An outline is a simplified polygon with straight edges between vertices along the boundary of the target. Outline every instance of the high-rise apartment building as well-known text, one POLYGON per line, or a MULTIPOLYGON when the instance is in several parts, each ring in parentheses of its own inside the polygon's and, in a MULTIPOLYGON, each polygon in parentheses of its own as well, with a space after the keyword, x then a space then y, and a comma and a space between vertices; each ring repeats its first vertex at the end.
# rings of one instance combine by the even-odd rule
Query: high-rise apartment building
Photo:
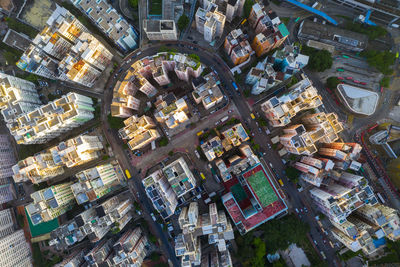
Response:
MULTIPOLYGON (((282 82, 290 78, 308 64, 309 57, 301 54, 299 48, 291 45, 286 45, 282 50, 276 50, 274 54, 265 58, 264 61, 259 62, 255 67, 252 67, 246 77, 246 84, 252 85, 252 94, 257 95, 272 88, 282 82)), ((306 87, 306 83, 310 83, 308 79, 306 77, 301 81, 306 87)))
POLYGON ((30 195, 33 200, 33 202, 26 206, 25 209, 31 220, 33 225, 36 225, 40 223, 50 221, 58 217, 63 214, 71 208, 75 203, 75 199, 71 189, 71 182, 61 184, 52 186, 35 192, 30 195))
POLYGON ((103 146, 98 136, 82 135, 62 142, 56 146, 40 152, 32 156, 20 161, 12 167, 14 180, 16 183, 21 182, 30 181, 35 184, 41 183, 64 173, 64 167, 70 168, 90 161, 99 157, 99 151, 103 149, 103 146))
POLYGON ((176 26, 174 20, 150 20, 146 19, 148 20, 143 20, 143 29, 147 36, 149 40, 159 40, 163 41, 168 40, 176 40, 178 39, 176 26))
POLYGON ((84 256, 84 258, 89 266, 98 267, 100 267, 104 262, 105 261, 112 251, 113 241, 113 239, 105 239, 99 243, 91 250, 84 256))
POLYGON ((221 37, 224 29, 226 17, 224 14, 218 11, 218 6, 212 3, 210 3, 207 8, 203 8, 199 7, 195 15, 196 27, 197 31, 204 35, 204 39, 208 42, 214 41, 216 37, 221 37))
POLYGON ((244 34, 241 29, 235 29, 229 33, 226 37, 224 44, 224 47, 226 52, 231 59, 231 60, 235 66, 244 62, 251 56, 252 52, 253 52, 249 42, 248 43, 248 38, 247 34, 244 34))
POLYGON ((382 251, 386 243, 384 238, 394 241, 400 240, 400 223, 397 211, 393 209, 378 203, 372 206, 366 205, 359 208, 347 218, 347 221, 341 224, 332 221, 333 227, 331 231, 334 237, 349 249, 354 252, 361 250, 368 256, 373 256, 382 251))
POLYGON ((102 203, 92 207, 79 214, 75 218, 52 231, 50 235, 51 237, 50 245, 55 247, 59 250, 65 250, 74 245, 80 242, 87 237, 91 243, 95 243, 101 240, 110 230, 118 228, 120 230, 122 230, 132 218, 132 211, 133 207, 132 202, 129 198, 129 193, 125 191, 109 199, 102 203))
POLYGON ((15 118, 23 114, 31 111, 38 107, 42 104, 39 98, 39 96, 34 83, 9 75, 0 72, 0 108, 5 122, 8 123, 13 122, 15 118))
POLYGON ((308 79, 304 79, 295 85, 290 88, 288 93, 279 97, 275 96, 261 104, 261 109, 270 123, 274 127, 279 127, 288 125, 293 117, 300 112, 306 110, 318 107, 318 106, 322 105, 322 97, 319 95, 317 90, 311 83, 308 79))
POLYGON ((347 219, 348 215, 359 208, 364 205, 374 205, 377 201, 372 189, 365 178, 361 176, 345 172, 337 173, 336 181, 332 181, 329 185, 322 185, 318 188, 312 188, 309 192, 314 202, 321 211, 323 213, 333 221, 339 223, 343 223, 347 219))
POLYGON ((125 52, 135 49, 138 45, 138 35, 134 29, 134 27, 127 22, 112 6, 111 4, 104 0, 70 0, 75 6, 82 10, 84 14, 90 18, 98 28, 114 42, 121 50, 125 52))
POLYGON ((155 125, 153 121, 150 117, 144 115, 139 118, 134 115, 124 121, 125 127, 119 130, 119 134, 121 138, 128 141, 128 145, 131 150, 139 149, 149 144, 154 141, 160 137, 160 135, 156 129, 155 130, 155 125))
POLYGON ((76 200, 79 205, 88 202, 92 202, 99 199, 108 194, 114 190, 120 185, 124 178, 122 172, 121 168, 117 162, 112 162, 94 167, 80 172, 75 175, 79 182, 70 185, 76 200))
POLYGON ((57 79, 65 81, 75 82, 88 87, 92 86, 101 73, 111 61, 113 55, 89 32, 87 28, 66 9, 57 5, 56 8, 47 21, 44 28, 34 39, 29 47, 24 53, 17 63, 18 68, 51 79, 57 79))
POLYGON ((284 23, 282 23, 274 11, 264 12, 264 7, 258 3, 255 3, 252 7, 248 20, 251 27, 255 30, 256 34, 251 45, 253 49, 258 57, 263 55, 271 50, 276 48, 283 44, 289 35, 289 32, 284 23))
POLYGON ((7 123, 8 128, 16 140, 18 144, 41 144, 49 141, 72 129, 77 127, 94 118, 93 111, 94 113, 93 102, 91 98, 78 94, 70 92, 60 98, 39 107, 27 113, 21 115, 11 122, 7 123))
POLYGON ((119 266, 129 265, 132 266, 142 266, 143 261, 148 253, 149 244, 149 240, 140 227, 135 228, 127 230, 117 241, 113 246, 114 253, 112 254, 113 258, 109 260, 111 265, 110 266, 118 265, 119 266))
POLYGON ((290 126, 284 129, 284 135, 280 136, 280 142, 288 152, 295 154, 309 156, 317 152, 317 149, 315 145, 317 142, 330 143, 335 141, 339 138, 337 134, 343 130, 343 126, 338 120, 337 114, 333 113, 326 114, 322 112, 323 113, 317 113, 304 116, 302 119, 303 124, 298 124, 290 126))
MULTIPOLYGON (((181 257, 181 266, 186 267, 201 265, 201 250, 202 252, 200 237, 206 235, 208 236, 208 244, 213 244, 217 247, 219 252, 226 253, 223 255, 228 257, 227 262, 231 262, 229 252, 225 242, 234 239, 234 235, 232 227, 223 211, 218 211, 215 203, 209 204, 209 213, 205 214, 199 215, 198 206, 198 202, 191 202, 188 208, 184 206, 178 220, 180 228, 182 229, 182 233, 175 238, 175 252, 177 257, 181 257)), ((221 265, 212 265, 216 267, 221 265)))
POLYGON ((0 249, 1 253, 0 262, 0 266, 5 267, 13 267, 20 266, 29 267, 33 266, 32 263, 32 255, 31 250, 29 244, 26 239, 24 234, 24 230, 20 229, 10 234, 0 238, 0 249))
POLYGON ((13 214, 11 209, 5 209, 0 211, 0 238, 2 238, 13 233, 14 231, 14 227, 15 223, 13 218, 13 214))
POLYGON ((159 96, 154 104, 156 108, 156 112, 154 114, 155 119, 160 123, 164 123, 167 127, 171 129, 176 127, 189 120, 187 114, 189 110, 185 100, 183 98, 177 99, 173 93, 169 93, 168 95, 164 96, 159 96))
POLYGON ((304 180, 313 185, 319 187, 323 181, 330 173, 334 166, 334 164, 331 160, 322 158, 317 158, 319 159, 313 157, 303 156, 300 161, 296 162, 294 166, 297 169, 302 172, 301 173, 300 177, 304 180))
POLYGON ((12 144, 10 139, 8 135, 4 134, 0 134, 0 183, 1 185, 1 180, 12 176, 13 174, 12 167, 16 162, 16 158, 12 144))
POLYGON ((177 199, 185 195, 196 187, 196 180, 184 159, 181 157, 161 169, 156 171, 142 181, 147 195, 152 202, 154 207, 159 213, 165 219, 173 214, 177 205, 177 199))

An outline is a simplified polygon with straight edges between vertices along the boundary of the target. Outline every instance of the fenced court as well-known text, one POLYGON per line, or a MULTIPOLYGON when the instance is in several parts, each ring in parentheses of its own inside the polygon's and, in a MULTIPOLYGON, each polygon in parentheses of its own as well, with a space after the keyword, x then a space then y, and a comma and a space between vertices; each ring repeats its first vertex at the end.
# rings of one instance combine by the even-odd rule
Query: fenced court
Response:
POLYGON ((244 178, 246 178, 253 191, 254 191, 263 207, 266 207, 279 199, 276 193, 264 172, 261 166, 259 165, 254 168, 243 174, 244 178))

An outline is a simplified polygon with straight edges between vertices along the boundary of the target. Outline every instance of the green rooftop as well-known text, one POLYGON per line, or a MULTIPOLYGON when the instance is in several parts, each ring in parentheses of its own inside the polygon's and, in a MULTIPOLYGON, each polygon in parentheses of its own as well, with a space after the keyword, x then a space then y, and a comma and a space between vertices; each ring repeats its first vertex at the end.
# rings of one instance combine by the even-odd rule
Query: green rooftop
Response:
POLYGON ((289 32, 285 24, 283 23, 282 23, 278 25, 278 28, 283 37, 285 37, 289 35, 289 32))
POLYGON ((57 218, 52 220, 48 222, 44 222, 36 225, 33 225, 29 215, 28 214, 25 209, 25 212, 29 225, 30 230, 32 237, 36 237, 44 234, 49 233, 58 227, 59 227, 59 223, 57 218))

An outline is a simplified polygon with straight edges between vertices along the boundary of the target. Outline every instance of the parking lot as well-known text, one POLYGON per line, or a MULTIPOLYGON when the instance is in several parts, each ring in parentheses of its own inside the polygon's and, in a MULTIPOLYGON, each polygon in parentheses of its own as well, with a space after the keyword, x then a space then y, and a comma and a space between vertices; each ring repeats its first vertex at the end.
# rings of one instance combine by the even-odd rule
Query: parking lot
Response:
POLYGON ((380 87, 379 82, 382 79, 383 75, 371 68, 365 60, 360 58, 344 55, 339 55, 334 57, 333 62, 332 68, 320 74, 322 79, 325 80, 330 77, 334 76, 351 85, 378 92, 380 91, 380 87))

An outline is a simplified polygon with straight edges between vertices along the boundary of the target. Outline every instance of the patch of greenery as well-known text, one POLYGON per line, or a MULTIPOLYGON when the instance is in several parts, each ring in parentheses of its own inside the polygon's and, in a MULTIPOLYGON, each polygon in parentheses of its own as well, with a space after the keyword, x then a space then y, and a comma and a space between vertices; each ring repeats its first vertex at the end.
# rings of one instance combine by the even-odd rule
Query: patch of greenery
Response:
POLYGON ((382 78, 380 82, 380 86, 388 88, 390 85, 390 77, 386 76, 382 78))
POLYGON ((123 118, 115 117, 111 116, 111 114, 108 114, 107 119, 108 122, 110 126, 110 128, 115 129, 120 129, 124 127, 124 122, 123 124, 124 119, 123 118))
POLYGON ((286 173, 287 178, 288 178, 295 184, 297 183, 300 175, 299 171, 295 168, 291 166, 288 166, 285 171, 286 173))
POLYGON ((205 67, 201 74, 203 76, 204 76, 210 73, 211 72, 211 68, 210 67, 206 67, 206 69, 205 67))
POLYGON ((290 81, 287 85, 287 88, 289 88, 296 84, 297 82, 298 84, 298 79, 294 76, 292 76, 290 81))
POLYGON ((254 0, 246 0, 244 4, 243 10, 243 14, 244 18, 248 18, 250 14, 252 7, 255 3, 254 0))
POLYGON ((194 53, 190 54, 189 53, 188 57, 194 60, 199 62, 200 61, 200 57, 196 54, 192 54, 194 53))
POLYGON ((0 48, 3 52, 3 55, 5 59, 9 65, 15 65, 22 55, 22 52, 16 49, 9 46, 2 42, 0 42, 0 48))
POLYGON ((169 157, 170 156, 173 156, 174 152, 172 150, 168 152, 169 157))
POLYGON ((327 79, 327 83, 326 86, 330 89, 334 90, 338 87, 337 86, 340 82, 340 80, 336 77, 332 77, 334 76, 330 77, 327 79))
POLYGON ((29 145, 20 145, 18 148, 18 158, 20 159, 24 159, 30 156, 33 156, 34 154, 39 152, 43 150, 44 149, 44 145, 42 144, 33 144, 29 145))
POLYGON ((348 251, 340 255, 341 254, 338 254, 339 258, 344 261, 346 261, 352 258, 353 258, 361 253, 361 251, 355 252, 354 252, 350 250, 348 250, 348 251))
POLYGON ((182 14, 178 20, 177 25, 178 25, 178 29, 181 31, 182 31, 188 26, 189 22, 190 22, 188 17, 186 16, 188 15, 182 14))
POLYGON ((309 61, 307 65, 307 67, 313 71, 321 72, 332 67, 333 60, 330 52, 326 50, 320 50, 304 45, 303 44, 301 52, 304 54, 309 56, 309 61))
POLYGON ((253 232, 247 233, 245 237, 239 236, 235 239, 239 249, 237 255, 244 267, 257 266, 267 266, 266 257, 265 258, 266 252, 273 253, 279 250, 285 250, 292 243, 300 244, 308 240, 306 235, 309 230, 309 226, 293 215, 288 215, 278 220, 272 220, 265 223, 258 227, 257 238, 253 232))
POLYGON ((243 95, 247 98, 250 97, 251 93, 251 90, 250 89, 246 89, 243 91, 243 95))
POLYGON ((163 52, 176 53, 178 52, 178 50, 174 48, 170 48, 166 46, 161 46, 159 50, 159 52, 163 52))
POLYGON ((22 228, 24 227, 24 216, 22 214, 18 214, 17 217, 17 221, 19 226, 22 228))
POLYGON ((280 19, 283 23, 287 25, 289 23, 290 19, 289 17, 280 17, 280 19))
POLYGON ((395 60, 395 54, 390 52, 391 51, 385 51, 370 50, 366 51, 362 51, 360 55, 366 58, 369 65, 376 68, 377 70, 386 75, 390 75, 393 73, 393 69, 390 67, 394 64, 395 60))
POLYGON ((168 138, 164 136, 165 137, 160 138, 158 142, 158 144, 160 147, 167 146, 169 142, 168 138))
POLYGON ((129 5, 134 9, 137 10, 138 8, 138 2, 140 1, 136 0, 128 0, 129 5))
POLYGON ((161 15, 162 13, 162 0, 151 0, 149 6, 149 15, 161 15))
POLYGON ((53 101, 59 98, 57 95, 52 94, 48 94, 47 97, 49 101, 53 101))
POLYGON ((19 21, 16 19, 9 17, 7 17, 6 20, 8 27, 16 31, 16 32, 20 32, 28 36, 32 39, 36 38, 34 37, 40 32, 31 26, 19 21))
POLYGON ((385 36, 387 34, 387 30, 384 28, 380 26, 368 26, 364 24, 362 24, 358 22, 347 21, 345 25, 346 29, 351 31, 360 33, 364 34, 368 36, 369 40, 374 40, 381 37, 385 36))
POLYGON ((38 243, 32 243, 33 252, 32 254, 34 263, 32 264, 36 267, 51 267, 55 265, 63 260, 60 256, 55 255, 49 260, 44 257, 43 256, 38 243))
POLYGON ((260 126, 264 127, 268 125, 266 124, 268 124, 266 119, 263 117, 259 117, 257 118, 257 122, 258 122, 260 126))

